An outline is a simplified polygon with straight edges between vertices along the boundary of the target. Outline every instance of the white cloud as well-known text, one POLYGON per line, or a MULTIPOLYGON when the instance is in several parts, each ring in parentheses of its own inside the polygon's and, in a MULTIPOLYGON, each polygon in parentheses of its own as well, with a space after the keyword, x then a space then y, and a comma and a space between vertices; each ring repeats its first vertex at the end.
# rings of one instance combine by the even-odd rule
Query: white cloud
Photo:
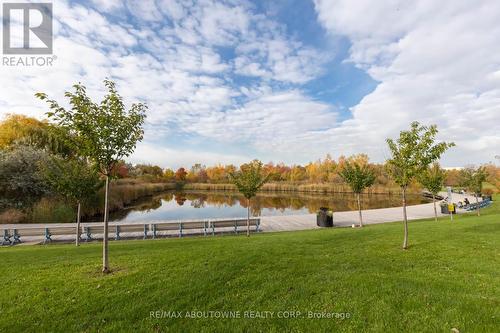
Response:
POLYGON ((271 77, 271 73, 265 70, 258 62, 254 62, 248 58, 243 56, 235 59, 236 73, 247 76, 256 77, 269 78, 271 77))
POLYGON ((445 156, 445 163, 451 165, 492 160, 500 144, 500 88, 497 77, 500 66, 497 55, 500 51, 500 28, 497 15, 500 11, 500 3, 484 1, 376 1, 315 0, 320 23, 333 35, 347 36, 351 42, 350 60, 360 67, 366 69, 371 76, 381 84, 352 109, 353 119, 347 121, 339 128, 332 130, 343 143, 351 138, 344 130, 349 128, 349 133, 355 133, 358 140, 351 150, 367 151, 380 160, 384 157, 383 149, 377 149, 373 144, 374 140, 382 146, 384 137, 397 135, 398 130, 406 128, 411 120, 437 124, 441 131, 440 138, 455 141, 458 146, 445 156))
POLYGON ((97 10, 105 12, 111 12, 114 10, 120 9, 122 6, 122 1, 120 0, 91 0, 91 1, 95 6, 97 10))
MULTIPOLYGON (((173 133, 187 133, 231 143, 234 137, 245 145, 265 150, 269 147, 266 141, 285 142, 288 135, 313 129, 326 119, 331 123, 334 117, 328 105, 316 102, 303 94, 294 84, 308 82, 321 72, 322 56, 316 51, 287 36, 284 27, 255 12, 250 3, 232 1, 220 2, 201 0, 196 2, 164 0, 152 1, 110 1, 92 0, 93 7, 67 1, 59 1, 54 9, 55 53, 57 57, 53 67, 35 68, 18 68, 1 67, 0 83, 7 88, 0 91, 0 115, 15 112, 41 117, 47 109, 45 104, 35 99, 33 93, 41 91, 60 101, 64 101, 63 93, 78 81, 84 83, 92 97, 98 99, 103 95, 102 79, 110 77, 116 81, 120 92, 129 104, 138 100, 147 102, 149 109, 145 137, 155 136, 164 138, 173 133), (259 79, 247 84, 234 84, 234 66, 241 67, 235 57, 251 61, 247 69, 238 68, 239 74, 259 79), (220 46, 234 48, 235 58, 224 58, 220 52, 220 46), (308 116, 308 121, 295 122, 308 116), (275 130, 276 122, 280 122, 279 128, 275 130), (123 19, 133 15, 133 20, 123 19), (283 89, 282 84, 293 90, 283 89), (269 80, 279 84, 274 86, 269 80)), ((178 159, 179 154, 174 154, 172 158, 178 159)))
POLYGON ((260 16, 257 19, 259 29, 264 29, 261 34, 245 36, 245 41, 237 46, 236 51, 238 56, 235 60, 235 70, 238 74, 263 78, 269 80, 279 81, 296 84, 303 84, 317 77, 324 72, 323 65, 329 60, 332 55, 327 54, 323 54, 316 50, 305 46, 301 43, 297 41, 291 41, 287 39, 285 33, 278 27, 267 21, 263 21, 260 16))
POLYGON ((175 170, 181 167, 188 168, 196 163, 200 163, 209 166, 220 164, 232 164, 241 165, 249 160, 246 156, 227 154, 223 154, 204 151, 199 151, 184 149, 183 148, 177 149, 168 148, 146 143, 140 143, 137 150, 130 158, 130 161, 135 164, 155 164, 171 168, 175 170))
POLYGON ((84 82, 93 98, 102 97, 102 80, 106 77, 114 78, 126 102, 145 101, 149 106, 146 134, 148 143, 139 147, 136 156, 161 164, 188 164, 188 160, 210 164, 218 159, 236 163, 255 157, 301 162, 314 159, 330 151, 334 155, 366 152, 380 161, 387 155, 384 138, 395 135, 413 120, 439 124, 441 138, 456 141, 459 146, 447 155, 447 165, 459 165, 492 159, 500 142, 500 66, 497 59, 500 52, 500 26, 496 23, 500 5, 487 1, 470 2, 460 1, 364 1, 318 0, 315 4, 320 22, 333 37, 344 36, 352 42, 348 61, 363 69, 379 82, 377 88, 352 109, 352 118, 339 123, 335 108, 308 96, 303 85, 323 74, 332 54, 307 46, 287 33, 286 27, 257 12, 250 2, 201 0, 194 2, 189 0, 123 1, 92 0, 93 7, 60 0, 55 7, 55 54, 58 58, 52 68, 0 67, 0 115, 11 112, 42 116, 47 107, 33 97, 34 92, 42 91, 59 100, 63 100, 63 93, 76 82, 84 82), (199 136, 227 144, 234 143, 251 148, 253 157, 211 153, 218 148, 205 145, 203 154, 194 151, 183 154, 179 151, 154 154, 149 150, 153 142, 156 150, 161 143, 149 138, 168 138, 170 134, 199 136), (223 52, 230 48, 229 56, 223 52))
POLYGON ((127 0, 126 5, 130 13, 138 18, 142 20, 149 21, 157 22, 161 21, 163 17, 162 17, 160 9, 156 5, 155 0, 139 0, 141 1, 133 0, 127 0))
POLYGON ((179 20, 185 16, 186 15, 186 11, 184 7, 178 2, 174 0, 160 0, 159 3, 159 9, 173 20, 179 20))
POLYGON ((200 20, 200 32, 202 35, 204 40, 217 45, 231 45, 238 42, 238 35, 246 32, 249 24, 250 18, 246 8, 239 6, 228 6, 220 3, 210 2, 210 6, 202 6, 202 14, 200 20))
POLYGON ((312 100, 296 90, 281 92, 270 93, 263 90, 259 96, 255 96, 252 100, 238 108, 228 109, 225 113, 214 112, 194 117, 186 117, 184 125, 187 131, 193 133, 227 142, 251 142, 259 150, 268 152, 286 147, 292 149, 287 142, 298 136, 305 135, 320 128, 328 128, 334 125, 336 120, 336 115, 329 105, 312 100))

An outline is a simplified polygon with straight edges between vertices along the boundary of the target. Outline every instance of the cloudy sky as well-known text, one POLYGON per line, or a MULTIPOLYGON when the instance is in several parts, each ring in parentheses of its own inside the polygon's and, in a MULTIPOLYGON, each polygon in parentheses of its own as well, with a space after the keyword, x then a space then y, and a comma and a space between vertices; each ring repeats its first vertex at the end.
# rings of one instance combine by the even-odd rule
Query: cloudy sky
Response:
POLYGON ((43 118, 47 106, 33 97, 34 92, 42 91, 59 100, 74 82, 83 82, 96 100, 102 97, 102 80, 106 77, 112 78, 128 104, 139 101, 146 102, 149 107, 145 138, 131 158, 133 162, 153 163, 166 167, 188 166, 194 163, 239 163, 255 158, 273 162, 302 163, 317 159, 329 153, 333 156, 368 153, 373 161, 381 162, 389 157, 384 138, 394 137, 413 120, 439 125, 439 139, 454 141, 457 145, 441 160, 446 167, 493 161, 500 151, 500 1, 424 0, 419 1, 319 0, 232 1, 156 0, 127 1, 109 0, 74 1, 54 0, 54 54, 57 58, 52 67, 0 67, 0 116, 10 113, 20 113, 43 118))

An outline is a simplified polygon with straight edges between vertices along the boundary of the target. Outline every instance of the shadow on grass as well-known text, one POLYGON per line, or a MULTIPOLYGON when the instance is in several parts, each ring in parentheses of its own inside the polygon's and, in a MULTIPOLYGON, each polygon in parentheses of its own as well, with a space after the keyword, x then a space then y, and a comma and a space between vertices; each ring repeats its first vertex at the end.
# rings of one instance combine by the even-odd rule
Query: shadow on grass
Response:
POLYGON ((87 277, 96 280, 105 279, 126 276, 133 272, 128 267, 120 266, 112 266, 108 273, 103 273, 101 266, 94 265, 87 268, 81 272, 87 277))

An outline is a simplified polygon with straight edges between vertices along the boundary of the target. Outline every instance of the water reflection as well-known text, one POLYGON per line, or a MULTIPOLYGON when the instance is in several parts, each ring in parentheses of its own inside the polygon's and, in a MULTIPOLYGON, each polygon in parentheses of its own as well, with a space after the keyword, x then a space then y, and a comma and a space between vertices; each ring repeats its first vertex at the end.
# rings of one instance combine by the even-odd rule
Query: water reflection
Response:
MULTIPOLYGON (((111 214, 111 221, 142 221, 208 218, 241 217, 246 216, 246 199, 238 193, 228 192, 221 192, 193 191, 185 192, 171 191, 136 202, 133 206, 121 211, 111 214)), ((263 193, 252 199, 252 215, 257 216, 283 215, 315 213, 321 207, 328 207, 334 211, 357 210, 357 204, 355 198, 352 194, 331 194, 327 195, 315 194, 281 193, 263 193)), ((365 209, 401 206, 400 196, 378 195, 363 195, 363 204, 365 209)), ((409 204, 417 204, 425 202, 421 196, 410 196, 408 200, 409 204)))

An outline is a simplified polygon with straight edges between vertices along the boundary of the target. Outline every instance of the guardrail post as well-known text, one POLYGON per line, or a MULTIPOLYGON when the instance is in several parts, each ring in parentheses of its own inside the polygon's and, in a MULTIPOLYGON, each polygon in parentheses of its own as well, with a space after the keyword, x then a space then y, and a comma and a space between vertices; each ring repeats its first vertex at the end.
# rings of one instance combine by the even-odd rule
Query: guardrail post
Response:
POLYGON ((44 244, 45 244, 50 241, 52 241, 51 236, 51 235, 48 228, 45 228, 45 235, 44 244))
POLYGON ((181 238, 183 235, 183 229, 182 222, 180 222, 179 225, 179 237, 181 238))
POLYGON ((147 239, 148 229, 148 225, 146 224, 144 224, 144 235, 143 239, 147 239))
POLYGON ((2 241, 2 245, 3 245, 7 242, 9 244, 11 244, 11 239, 10 241, 11 235, 10 237, 8 229, 4 229, 3 239, 2 241))
POLYGON ((87 242, 91 240, 92 240, 91 230, 90 227, 84 227, 85 232, 86 236, 86 242, 87 242))
POLYGON ((207 221, 205 221, 203 222, 204 236, 208 235, 207 234, 207 221))
POLYGON ((117 225, 115 227, 115 240, 120 240, 120 227, 121 226, 117 225))
POLYGON ((257 219, 256 224, 256 232, 258 233, 260 230, 260 219, 261 218, 257 219))
POLYGON ((215 226, 214 221, 210 221, 212 229, 212 236, 215 236, 215 226))
POLYGON ((238 234, 238 229, 237 228, 238 222, 239 221, 235 220, 234 225, 234 230, 235 234, 238 234))
POLYGON ((157 229, 156 231, 157 226, 156 224, 152 224, 151 226, 153 233, 153 239, 156 239, 156 237, 157 229))
POLYGON ((21 241, 20 242, 20 237, 18 233, 17 234, 17 229, 13 229, 13 240, 12 244, 20 243, 21 241))

